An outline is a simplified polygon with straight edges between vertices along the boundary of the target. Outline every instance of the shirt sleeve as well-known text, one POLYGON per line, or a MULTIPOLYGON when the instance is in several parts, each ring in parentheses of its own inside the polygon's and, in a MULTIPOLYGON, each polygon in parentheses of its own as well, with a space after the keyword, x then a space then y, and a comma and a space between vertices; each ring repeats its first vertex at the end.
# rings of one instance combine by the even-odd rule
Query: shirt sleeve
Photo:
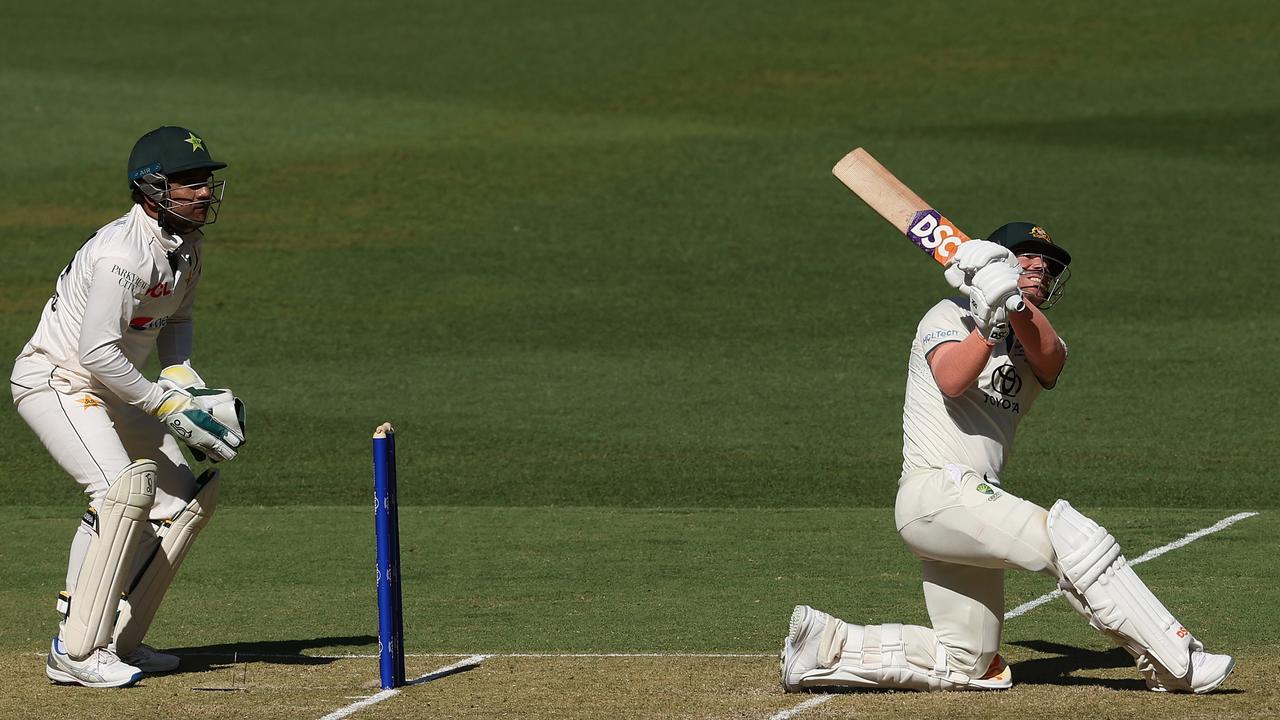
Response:
POLYGON ((958 299, 947 299, 938 303, 927 312, 917 327, 916 336, 926 357, 935 348, 945 343, 962 341, 972 329, 965 323, 968 311, 959 305, 965 301, 958 299))
POLYGON ((123 258, 104 257, 98 260, 94 265, 78 347, 81 365, 109 390, 122 400, 150 412, 158 406, 163 393, 160 387, 146 378, 126 357, 122 348, 122 342, 134 309, 139 303, 139 295, 147 286, 135 264, 123 258))

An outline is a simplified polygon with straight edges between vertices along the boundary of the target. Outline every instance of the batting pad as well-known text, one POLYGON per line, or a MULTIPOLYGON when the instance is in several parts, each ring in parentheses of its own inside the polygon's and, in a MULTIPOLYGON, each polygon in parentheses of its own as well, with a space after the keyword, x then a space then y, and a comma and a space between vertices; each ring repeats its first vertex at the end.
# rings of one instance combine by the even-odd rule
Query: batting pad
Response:
POLYGON ((1176 678, 1185 677, 1190 669, 1190 653, 1194 638, 1150 591, 1128 564, 1113 536, 1095 522, 1079 513, 1064 500, 1059 500, 1049 509, 1048 534, 1057 557, 1056 563, 1063 577, 1060 583, 1064 592, 1075 595, 1092 624, 1117 636, 1135 656, 1148 655, 1176 678))
POLYGON ((832 667, 819 667, 802 675, 799 684, 803 687, 823 687, 827 686, 932 691, 964 689, 972 682, 969 677, 950 668, 945 649, 939 642, 935 648, 935 665, 931 668, 914 665, 907 658, 907 638, 902 624, 888 624, 865 626, 845 624, 829 636, 824 632, 819 649, 820 660, 830 661, 830 644, 844 636, 839 658, 832 667))
POLYGON ((128 655, 141 643, 167 590, 200 530, 205 526, 216 508, 220 483, 219 471, 209 468, 196 480, 199 488, 193 499, 173 517, 165 521, 156 532, 161 541, 137 576, 120 606, 119 618, 115 626, 114 647, 119 655, 128 655))
POLYGON ((98 531, 91 541, 86 557, 77 577, 75 595, 71 598, 62 634, 68 655, 74 659, 84 659, 97 648, 106 646, 110 642, 122 591, 133 567, 142 529, 148 521, 149 512, 154 500, 157 471, 156 462, 149 460, 139 460, 125 467, 109 488, 98 514, 98 531))

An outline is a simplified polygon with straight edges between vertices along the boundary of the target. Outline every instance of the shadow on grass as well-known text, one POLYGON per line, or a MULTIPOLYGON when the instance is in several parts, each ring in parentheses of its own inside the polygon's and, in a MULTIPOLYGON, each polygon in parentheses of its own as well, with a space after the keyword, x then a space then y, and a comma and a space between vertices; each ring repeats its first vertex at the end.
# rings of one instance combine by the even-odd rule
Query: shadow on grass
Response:
MULTIPOLYGON (((1115 690, 1148 692, 1145 683, 1138 675, 1132 658, 1126 651, 1118 647, 1102 651, 1092 650, 1039 640, 1008 643, 1024 648, 1053 656, 1012 663, 1015 684, 1034 685, 1085 686, 1105 687, 1115 690), (1126 667, 1132 671, 1134 677, 1118 679, 1082 676, 1078 677, 1071 674, 1079 671, 1100 670, 1126 667)), ((1240 690, 1218 689, 1215 694, 1238 694, 1240 690)))
POLYGON ((1134 669, 1134 677, 1121 679, 1071 676, 1074 672, 1120 668, 1133 668, 1134 662, 1127 652, 1118 647, 1102 651, 1093 650, 1039 640, 1008 643, 1052 656, 1039 658, 1012 663, 1015 684, 1086 686, 1099 686, 1119 690, 1146 690, 1145 684, 1134 669))
POLYGON ((376 645, 378 637, 370 635, 324 637, 301 640, 291 640, 229 643, 212 645, 170 648, 163 651, 180 656, 183 665, 173 674, 189 674, 223 670, 239 663, 252 662, 297 665, 323 665, 331 663, 340 658, 335 656, 319 657, 303 654, 307 649, 376 645))

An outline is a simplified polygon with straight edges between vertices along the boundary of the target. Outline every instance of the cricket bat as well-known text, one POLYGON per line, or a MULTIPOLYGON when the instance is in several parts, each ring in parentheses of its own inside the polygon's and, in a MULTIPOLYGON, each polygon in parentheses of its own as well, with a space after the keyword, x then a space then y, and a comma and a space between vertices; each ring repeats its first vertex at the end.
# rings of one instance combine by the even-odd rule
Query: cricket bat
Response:
MULTIPOLYGON (((840 181, 920 249, 944 267, 962 242, 970 241, 970 237, 892 174, 863 148, 856 148, 837 163, 832 171, 840 181)), ((949 268, 945 276, 953 286, 962 289, 964 278, 957 268, 949 268)), ((1007 304, 1009 310, 1022 310, 1022 300, 1015 296, 1007 304)))

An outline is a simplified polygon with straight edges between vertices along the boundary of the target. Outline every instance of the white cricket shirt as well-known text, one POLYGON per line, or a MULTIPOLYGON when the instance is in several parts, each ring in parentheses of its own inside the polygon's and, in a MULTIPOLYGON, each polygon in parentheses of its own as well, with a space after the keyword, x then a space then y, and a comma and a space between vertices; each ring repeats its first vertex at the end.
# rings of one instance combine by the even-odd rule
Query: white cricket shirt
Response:
POLYGON ((149 412, 158 406, 163 391, 156 385, 139 372, 157 346, 164 366, 186 362, 192 350, 192 310, 201 267, 200 258, 202 233, 198 230, 183 236, 168 233, 137 204, 127 214, 100 229, 84 243, 57 279, 55 292, 44 307, 37 329, 15 363, 13 380, 46 373, 54 387, 65 392, 106 392, 149 412))
POLYGON ((923 468, 939 468, 951 463, 967 466, 997 482, 1013 443, 1016 428, 1043 389, 1026 357, 1025 349, 1012 333, 992 349, 991 356, 976 380, 959 398, 948 398, 939 389, 927 361, 928 353, 943 343, 962 341, 975 327, 966 297, 945 299, 931 308, 919 323, 911 348, 903 412, 903 472, 923 468))

